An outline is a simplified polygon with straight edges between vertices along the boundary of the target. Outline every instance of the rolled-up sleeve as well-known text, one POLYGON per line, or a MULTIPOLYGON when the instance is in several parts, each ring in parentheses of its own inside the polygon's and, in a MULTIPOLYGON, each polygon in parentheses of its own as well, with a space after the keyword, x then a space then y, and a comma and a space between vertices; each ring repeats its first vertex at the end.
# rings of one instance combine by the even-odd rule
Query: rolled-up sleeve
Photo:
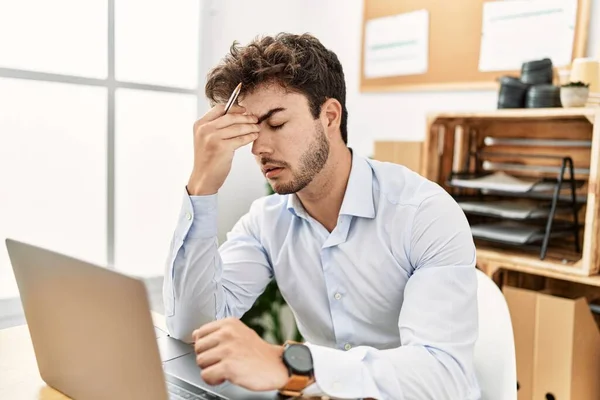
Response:
POLYGON ((410 240, 406 243, 398 243, 398 251, 409 248, 413 272, 406 285, 398 325, 402 346, 392 349, 380 350, 362 345, 346 351, 308 344, 313 356, 316 384, 306 390, 305 395, 325 395, 335 398, 415 399, 456 400, 472 400, 481 398, 473 363, 473 351, 478 333, 477 281, 475 267, 476 253, 469 225, 461 209, 449 195, 443 193, 429 197, 420 204, 414 215, 410 240))

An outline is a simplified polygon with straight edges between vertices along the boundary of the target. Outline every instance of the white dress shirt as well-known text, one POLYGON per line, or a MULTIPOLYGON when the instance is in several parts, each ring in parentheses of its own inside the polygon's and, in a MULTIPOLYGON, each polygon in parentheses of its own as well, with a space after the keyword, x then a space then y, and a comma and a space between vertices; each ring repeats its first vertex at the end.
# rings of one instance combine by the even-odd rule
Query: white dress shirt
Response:
POLYGON ((234 227, 219 249, 217 238, 217 196, 188 196, 186 191, 166 268, 164 299, 169 330, 176 337, 189 340, 192 331, 208 321, 228 317, 240 317, 249 309, 271 280, 275 278, 283 296, 293 312, 300 332, 309 344, 313 357, 316 382, 305 393, 327 395, 336 398, 468 400, 481 398, 473 363, 473 351, 478 331, 475 263, 476 253, 469 225, 460 207, 441 187, 400 165, 369 160, 354 154, 348 184, 335 229, 330 233, 306 212, 296 195, 272 195, 257 200, 234 227))

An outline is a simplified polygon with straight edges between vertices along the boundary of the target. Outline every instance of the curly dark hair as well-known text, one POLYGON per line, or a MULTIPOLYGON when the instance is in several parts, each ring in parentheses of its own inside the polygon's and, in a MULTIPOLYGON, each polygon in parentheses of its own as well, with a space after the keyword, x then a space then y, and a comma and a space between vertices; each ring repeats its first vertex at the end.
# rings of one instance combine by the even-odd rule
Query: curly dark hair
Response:
POLYGON ((209 72, 205 90, 206 95, 213 104, 226 102, 238 83, 242 83, 241 96, 252 91, 262 84, 269 83, 277 83, 287 90, 302 94, 307 97, 312 115, 316 119, 320 115, 321 107, 326 100, 332 98, 338 100, 343 108, 340 128, 343 141, 347 144, 347 111, 345 103, 346 89, 343 69, 335 53, 324 47, 318 39, 309 34, 300 34, 280 33, 275 36, 258 37, 244 48, 234 41, 229 52, 217 66, 209 72))

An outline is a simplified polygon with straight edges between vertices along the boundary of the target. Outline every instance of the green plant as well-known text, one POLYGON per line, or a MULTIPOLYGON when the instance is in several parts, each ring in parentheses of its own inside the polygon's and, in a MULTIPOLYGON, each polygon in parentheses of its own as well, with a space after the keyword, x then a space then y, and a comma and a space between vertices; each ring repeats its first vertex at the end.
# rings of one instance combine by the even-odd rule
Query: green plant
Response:
POLYGON ((271 195, 275 193, 271 186, 268 182, 266 182, 267 194, 270 195, 271 195))
MULTIPOLYGON (((245 313, 241 319, 245 324, 257 332, 257 334, 267 341, 277 344, 283 344, 287 339, 291 339, 300 342, 302 341, 302 337, 297 328, 292 318, 290 322, 293 322, 291 334, 284 329, 282 317, 287 307, 287 304, 280 292, 275 279, 267 285, 265 290, 257 299, 251 308, 245 313)), ((274 191, 267 182, 267 191, 269 195, 274 194, 274 191)))
POLYGON ((581 81, 576 81, 578 82, 569 82, 566 84, 561 85, 561 87, 589 87, 589 83, 585 83, 581 81))
POLYGON ((294 322, 292 333, 287 335, 283 326, 282 311, 287 305, 281 294, 274 279, 266 288, 264 292, 260 295, 250 310, 243 315, 242 321, 248 326, 257 332, 257 334, 267 341, 277 344, 283 344, 288 338, 300 342, 302 338, 294 322))

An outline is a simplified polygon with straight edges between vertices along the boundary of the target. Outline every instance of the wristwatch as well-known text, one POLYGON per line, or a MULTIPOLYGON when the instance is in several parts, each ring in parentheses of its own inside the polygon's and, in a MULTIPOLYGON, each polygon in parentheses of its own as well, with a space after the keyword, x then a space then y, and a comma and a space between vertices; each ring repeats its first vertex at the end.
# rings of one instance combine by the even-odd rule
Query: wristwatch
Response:
POLYGON ((279 390, 280 394, 286 396, 297 397, 302 396, 302 391, 310 385, 315 382, 312 356, 310 350, 306 345, 296 342, 290 341, 286 341, 282 357, 283 363, 288 369, 290 378, 284 387, 279 390))

